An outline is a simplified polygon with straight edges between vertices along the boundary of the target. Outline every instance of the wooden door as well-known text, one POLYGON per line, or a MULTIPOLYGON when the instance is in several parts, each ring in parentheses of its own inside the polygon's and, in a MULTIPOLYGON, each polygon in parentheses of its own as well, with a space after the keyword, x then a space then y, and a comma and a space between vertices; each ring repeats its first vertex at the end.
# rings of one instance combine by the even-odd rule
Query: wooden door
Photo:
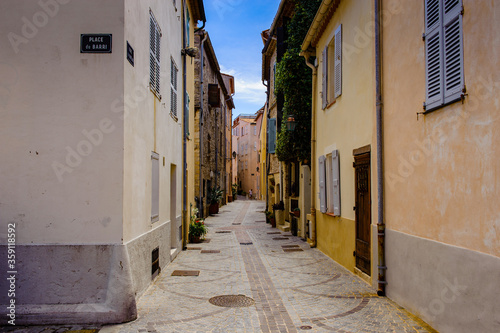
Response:
POLYGON ((354 168, 355 166, 356 206, 355 208, 356 212, 355 216, 356 222, 356 267, 366 274, 371 275, 371 247, 370 243, 371 207, 370 169, 370 152, 356 156, 355 157, 354 168))

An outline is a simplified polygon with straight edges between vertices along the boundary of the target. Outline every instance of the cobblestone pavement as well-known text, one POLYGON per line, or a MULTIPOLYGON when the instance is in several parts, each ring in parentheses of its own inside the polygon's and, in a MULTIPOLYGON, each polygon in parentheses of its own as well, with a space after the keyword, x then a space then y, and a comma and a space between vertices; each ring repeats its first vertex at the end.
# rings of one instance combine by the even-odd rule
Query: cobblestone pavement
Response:
MULTIPOLYGON (((218 216, 208 218, 205 222, 209 229, 206 243, 192 244, 166 267, 138 302, 138 320, 126 324, 107 326, 100 329, 100 333, 156 332, 161 333, 180 332, 342 332, 437 332, 426 324, 387 298, 377 296, 375 290, 316 249, 311 249, 307 243, 287 233, 280 233, 265 223, 264 203, 259 201, 241 200, 222 207, 218 216), (246 295, 229 299, 226 303, 235 307, 213 306, 211 298, 224 295, 246 295), (199 271, 199 276, 172 276, 173 271, 199 271)), ((46 330, 37 332, 66 332, 63 330, 46 330)))

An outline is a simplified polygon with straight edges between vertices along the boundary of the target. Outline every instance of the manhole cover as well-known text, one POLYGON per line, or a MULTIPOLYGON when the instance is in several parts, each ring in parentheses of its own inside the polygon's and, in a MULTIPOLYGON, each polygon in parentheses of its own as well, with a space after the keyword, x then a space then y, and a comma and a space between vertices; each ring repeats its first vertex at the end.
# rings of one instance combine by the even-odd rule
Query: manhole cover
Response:
POLYGON ((216 296, 209 299, 209 302, 214 305, 222 307, 247 307, 251 306, 255 304, 255 301, 251 298, 248 297, 244 295, 222 295, 220 296, 216 296))

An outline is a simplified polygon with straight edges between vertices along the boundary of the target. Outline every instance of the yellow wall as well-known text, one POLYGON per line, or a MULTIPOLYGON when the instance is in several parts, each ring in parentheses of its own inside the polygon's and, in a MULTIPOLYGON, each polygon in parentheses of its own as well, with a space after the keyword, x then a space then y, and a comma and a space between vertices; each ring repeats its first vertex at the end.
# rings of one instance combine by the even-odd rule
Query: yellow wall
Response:
POLYGON ((355 205, 355 186, 353 162, 353 150, 371 144, 372 200, 372 221, 376 221, 376 180, 375 121, 374 50, 374 39, 370 37, 359 37, 365 26, 372 21, 373 3, 368 1, 342 1, 320 39, 316 48, 319 63, 316 83, 316 112, 317 136, 315 168, 318 169, 318 158, 322 155, 330 154, 333 150, 338 149, 340 158, 341 194, 341 218, 336 218, 320 212, 319 191, 319 179, 316 171, 315 189, 312 191, 315 198, 317 246, 320 250, 350 270, 354 270, 355 260, 353 253, 355 246, 355 215, 353 209, 355 205), (338 25, 342 23, 342 45, 343 49, 342 70, 342 95, 336 99, 336 103, 323 111, 321 94, 322 86, 322 51, 330 41, 338 25))
MULTIPOLYGON (((458 102, 423 116, 417 121, 416 112, 423 112, 422 105, 425 99, 425 67, 424 44, 421 37, 424 30, 424 14, 423 1, 405 0, 400 14, 393 14, 384 29, 384 90, 385 164, 385 193, 387 212, 386 216, 388 228, 409 234, 494 255, 500 257, 500 211, 498 204, 500 193, 499 179, 500 107, 500 40, 498 36, 500 3, 496 1, 482 1, 464 0, 464 60, 465 82, 468 95, 463 104, 458 102)), ((385 0, 383 5, 387 7, 391 1, 385 0)))

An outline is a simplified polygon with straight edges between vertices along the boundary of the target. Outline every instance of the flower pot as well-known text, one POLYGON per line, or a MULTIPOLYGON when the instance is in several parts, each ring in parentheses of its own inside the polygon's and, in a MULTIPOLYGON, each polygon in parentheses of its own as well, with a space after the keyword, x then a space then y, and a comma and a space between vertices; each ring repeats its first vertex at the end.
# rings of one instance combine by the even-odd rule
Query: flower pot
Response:
POLYGON ((295 217, 300 217, 300 211, 294 211, 293 213, 295 217))
POLYGON ((212 215, 218 214, 219 210, 219 204, 217 203, 213 204, 210 204, 209 209, 209 214, 212 215))
POLYGON ((194 236, 190 235, 189 238, 189 242, 192 243, 200 243, 204 240, 199 236, 194 236))
POLYGON ((274 229, 276 226, 276 219, 274 218, 270 218, 271 225, 274 229))
POLYGON ((228 203, 232 202, 233 200, 232 201, 233 197, 232 196, 228 196, 228 203))

